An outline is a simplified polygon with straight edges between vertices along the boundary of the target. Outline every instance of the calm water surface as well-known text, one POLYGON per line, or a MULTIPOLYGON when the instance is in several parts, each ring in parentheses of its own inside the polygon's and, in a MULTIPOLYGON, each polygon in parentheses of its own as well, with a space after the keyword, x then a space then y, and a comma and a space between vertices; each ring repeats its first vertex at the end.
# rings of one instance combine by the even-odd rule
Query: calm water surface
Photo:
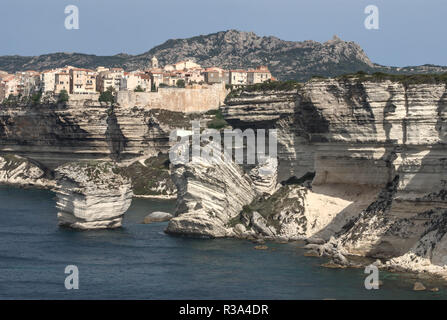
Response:
POLYGON ((0 298, 5 299, 235 299, 441 299, 447 298, 447 292, 442 283, 431 283, 423 279, 425 285, 439 287, 439 292, 415 292, 411 290, 415 276, 381 273, 383 284, 379 290, 366 290, 363 284, 366 275, 359 269, 329 269, 319 266, 325 261, 319 258, 305 257, 299 243, 280 244, 268 243, 269 250, 255 250, 252 242, 226 239, 204 240, 173 237, 163 233, 167 223, 141 224, 144 216, 153 211, 173 212, 175 201, 136 199, 127 213, 122 229, 98 231, 74 231, 57 227, 54 194, 48 191, 0 187, 0 298), (80 290, 66 290, 64 284, 65 277, 64 270, 67 265, 75 265, 79 267, 80 290))

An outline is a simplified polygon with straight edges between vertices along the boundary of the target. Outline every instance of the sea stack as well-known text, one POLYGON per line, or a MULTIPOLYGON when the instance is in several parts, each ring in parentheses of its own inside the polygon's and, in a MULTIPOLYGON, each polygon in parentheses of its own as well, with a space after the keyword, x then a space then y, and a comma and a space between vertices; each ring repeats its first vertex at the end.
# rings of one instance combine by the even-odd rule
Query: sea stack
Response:
POLYGON ((238 217, 243 207, 249 204, 259 195, 273 193, 277 187, 277 160, 268 158, 264 163, 258 165, 248 173, 229 156, 225 153, 221 154, 220 146, 216 141, 204 143, 202 147, 206 146, 211 153, 215 155, 222 154, 214 158, 201 157, 193 161, 172 165, 172 178, 177 187, 178 193, 176 215, 170 222, 166 230, 167 233, 211 238, 236 236, 231 221, 238 217))
POLYGON ((57 204, 59 225, 79 229, 100 229, 121 227, 123 215, 130 206, 133 194, 130 181, 126 178, 116 173, 118 167, 108 162, 82 162, 70 163, 59 167, 55 170, 57 182, 57 204))

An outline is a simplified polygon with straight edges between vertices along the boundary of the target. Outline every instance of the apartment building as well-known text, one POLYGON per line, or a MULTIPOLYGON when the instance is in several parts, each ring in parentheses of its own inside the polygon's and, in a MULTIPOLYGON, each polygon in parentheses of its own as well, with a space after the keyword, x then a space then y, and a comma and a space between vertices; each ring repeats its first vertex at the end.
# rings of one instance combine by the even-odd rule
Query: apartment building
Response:
POLYGON ((123 77, 121 78, 120 85, 120 90, 124 90, 133 91, 138 87, 140 87, 146 92, 147 92, 151 91, 151 77, 149 74, 141 73, 124 73, 123 77))
POLYGON ((209 84, 211 84, 223 82, 225 81, 225 77, 224 76, 225 72, 223 69, 215 67, 211 67, 204 70, 203 74, 204 78, 204 81, 209 84))
POLYGON ((102 92, 106 91, 109 87, 115 88, 115 92, 120 90, 121 80, 124 76, 124 70, 121 68, 112 68, 109 70, 105 70, 100 72, 97 77, 97 91, 102 92))
POLYGON ((40 76, 40 80, 41 88, 43 93, 54 92, 55 86, 55 81, 56 73, 60 72, 60 70, 58 69, 55 69, 51 70, 46 70, 42 72, 40 76))
POLYGON ((230 70, 229 73, 229 84, 234 85, 246 85, 247 83, 247 70, 237 69, 235 70, 230 70))
POLYGON ((163 84, 167 86, 176 86, 178 80, 183 79, 184 81, 184 79, 180 73, 172 72, 170 73, 164 73, 163 76, 163 84))
POLYGON ((202 68, 194 68, 187 71, 185 71, 184 76, 185 83, 190 84, 197 83, 201 83, 205 82, 205 77, 202 68))
POLYGON ((18 94, 25 96, 27 96, 40 89, 40 76, 39 72, 31 70, 27 70, 29 71, 16 72, 15 77, 17 81, 17 88, 18 94))
POLYGON ((70 73, 65 70, 55 74, 55 79, 54 92, 55 94, 59 94, 62 90, 65 90, 68 94, 70 91, 70 73))
POLYGON ((18 81, 15 75, 4 75, 0 81, 0 101, 2 101, 7 98, 11 95, 17 95, 19 94, 18 87, 18 81))
POLYGON ((96 79, 97 73, 93 70, 77 68, 72 68, 74 69, 70 69, 70 94, 92 94, 96 93, 96 79))
MULTIPOLYGON (((43 94, 44 93, 54 93, 56 88, 56 75, 58 74, 70 74, 70 70, 75 68, 71 66, 67 66, 63 68, 59 68, 48 70, 46 70, 41 73, 40 74, 40 88, 43 94)), ((66 79, 61 79, 65 77, 62 75, 60 81, 63 81, 65 86, 66 84, 66 79)), ((67 88, 69 89, 65 89, 69 94, 70 90, 70 87, 67 88)), ((59 90, 62 90, 60 86, 59 85, 59 90)), ((68 81, 68 84, 70 84, 70 81, 68 81)))
POLYGON ((162 69, 154 69, 150 71, 149 70, 149 74, 151 79, 151 84, 156 88, 158 88, 161 83, 163 83, 163 73, 162 69))
POLYGON ((247 84, 253 84, 262 83, 264 82, 272 79, 272 76, 267 66, 260 66, 255 69, 249 69, 247 72, 247 84))

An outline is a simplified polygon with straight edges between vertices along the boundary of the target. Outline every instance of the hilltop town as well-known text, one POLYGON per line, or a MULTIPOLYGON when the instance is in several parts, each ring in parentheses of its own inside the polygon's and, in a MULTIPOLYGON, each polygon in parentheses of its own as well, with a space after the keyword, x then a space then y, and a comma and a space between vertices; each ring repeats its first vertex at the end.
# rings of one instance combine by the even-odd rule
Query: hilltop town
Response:
POLYGON ((154 55, 145 69, 127 72, 122 68, 112 68, 98 67, 94 70, 69 66, 47 70, 39 72, 33 70, 21 71, 11 74, 0 70, 0 101, 17 97, 28 97, 34 94, 49 96, 57 96, 62 93, 68 95, 94 95, 108 90, 115 93, 120 91, 155 92, 161 87, 192 88, 222 83, 233 86, 241 86, 259 83, 275 79, 266 66, 259 66, 254 69, 245 69, 228 70, 218 67, 211 67, 205 68, 191 60, 180 61, 174 64, 166 64, 162 68, 154 55))

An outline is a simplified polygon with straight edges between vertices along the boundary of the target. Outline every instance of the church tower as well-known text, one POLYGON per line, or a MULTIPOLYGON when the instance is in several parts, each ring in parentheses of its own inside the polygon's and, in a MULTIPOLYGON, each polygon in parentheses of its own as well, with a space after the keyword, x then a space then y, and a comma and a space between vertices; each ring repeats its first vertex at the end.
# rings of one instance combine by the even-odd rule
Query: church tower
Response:
POLYGON ((158 65, 158 60, 154 55, 151 59, 151 66, 152 68, 156 68, 160 67, 158 65))

